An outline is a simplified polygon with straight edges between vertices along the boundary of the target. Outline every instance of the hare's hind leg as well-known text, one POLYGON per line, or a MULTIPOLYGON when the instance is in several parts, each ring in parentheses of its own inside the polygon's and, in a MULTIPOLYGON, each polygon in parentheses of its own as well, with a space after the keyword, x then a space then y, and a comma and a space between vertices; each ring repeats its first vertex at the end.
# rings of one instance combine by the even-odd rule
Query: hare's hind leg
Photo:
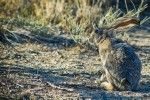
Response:
POLYGON ((133 88, 132 89, 133 91, 137 91, 140 90, 140 86, 138 82, 137 82, 133 88))
POLYGON ((102 82, 100 85, 100 87, 107 91, 114 91, 115 90, 114 86, 110 83, 105 81, 106 82, 102 82))

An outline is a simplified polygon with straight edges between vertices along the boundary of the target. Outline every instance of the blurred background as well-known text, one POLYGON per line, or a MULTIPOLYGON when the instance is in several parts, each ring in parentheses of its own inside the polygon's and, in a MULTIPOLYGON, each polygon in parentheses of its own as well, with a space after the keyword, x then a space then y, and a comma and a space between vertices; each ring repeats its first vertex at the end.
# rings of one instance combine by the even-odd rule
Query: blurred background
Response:
MULTIPOLYGON (((4 26, 3 25, 8 23, 12 23, 12 25, 16 24, 19 26, 23 26, 27 25, 32 26, 41 26, 41 27, 45 26, 51 28, 56 28, 52 30, 58 30, 58 31, 54 33, 60 34, 58 33, 70 33, 74 35, 80 35, 84 36, 88 35, 92 32, 95 25, 97 25, 101 27, 110 24, 118 18, 126 15, 139 17, 141 20, 144 19, 141 23, 148 22, 144 25, 149 26, 149 22, 148 20, 149 18, 145 16, 150 16, 150 6, 149 8, 150 3, 149 0, 0 0, 0 26, 4 26)), ((79 41, 79 36, 75 37, 73 36, 74 40, 79 41)), ((12 30, 7 24, 7 29, 12 30)), ((0 29, 3 30, 3 28, 0 29)), ((5 32, 0 32, 3 33, 5 32)), ((47 32, 42 32, 45 33, 47 32)))
MULTIPOLYGON (((89 21, 97 21, 100 17, 103 14, 107 13, 110 8, 111 7, 112 7, 116 10, 120 9, 124 11, 125 14, 127 11, 126 6, 128 6, 128 10, 132 10, 132 9, 136 10, 139 6, 142 1, 146 4, 150 5, 150 2, 147 2, 150 0, 0 0, 0 18, 17 18, 15 17, 29 18, 36 19, 36 18, 42 22, 39 22, 43 25, 46 25, 50 23, 59 24, 60 24, 60 26, 65 28, 66 27, 70 24, 69 21, 73 19, 79 23, 84 23, 88 25, 92 22, 89 21)), ((141 13, 144 15, 143 16, 147 15, 148 11, 150 11, 150 7, 145 8, 145 12, 147 11, 147 13, 141 13)))

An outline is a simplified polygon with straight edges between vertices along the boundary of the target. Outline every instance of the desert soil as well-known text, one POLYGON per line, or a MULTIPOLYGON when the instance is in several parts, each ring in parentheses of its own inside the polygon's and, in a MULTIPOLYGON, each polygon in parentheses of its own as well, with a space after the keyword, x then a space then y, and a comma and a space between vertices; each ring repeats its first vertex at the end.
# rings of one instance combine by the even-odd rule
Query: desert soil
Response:
MULTIPOLYGON (((135 99, 139 100, 143 99, 147 100, 150 99, 150 27, 144 27, 140 26, 142 27, 137 28, 133 31, 128 33, 130 38, 129 40, 130 45, 132 45, 142 62, 142 76, 140 82, 140 89, 135 92, 129 91, 125 91, 121 92, 117 91, 110 92, 102 90, 99 86, 99 79, 101 75, 102 66, 98 52, 75 44, 72 39, 64 34, 54 35, 40 36, 32 35, 35 39, 29 41, 18 43, 14 43, 16 44, 12 46, 5 44, 1 43, 0 46, 0 100, 17 100, 15 99, 32 100, 98 100, 102 99, 107 100, 118 100, 135 99)), ((32 34, 25 29, 21 29, 22 34, 27 34, 29 35, 32 34)))

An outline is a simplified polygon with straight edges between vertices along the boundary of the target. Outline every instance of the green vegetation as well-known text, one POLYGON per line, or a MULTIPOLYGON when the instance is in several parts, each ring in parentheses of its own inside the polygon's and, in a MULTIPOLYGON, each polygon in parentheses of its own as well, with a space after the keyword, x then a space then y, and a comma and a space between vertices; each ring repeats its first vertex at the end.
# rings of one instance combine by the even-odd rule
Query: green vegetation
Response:
MULTIPOLYGON (((80 42, 80 36, 87 36, 92 32, 94 27, 97 25, 101 27, 110 24, 118 18, 122 16, 128 15, 131 16, 135 16, 139 17, 140 13, 144 11, 147 7, 147 4, 144 4, 144 0, 141 1, 141 3, 138 8, 136 8, 132 0, 130 0, 131 3, 134 9, 130 10, 129 11, 128 5, 126 0, 125 0, 127 13, 123 12, 119 8, 115 7, 110 7, 105 13, 101 13, 105 11, 104 10, 102 4, 107 2, 109 1, 103 2, 101 1, 103 0, 34 0, 30 1, 26 0, 9 0, 8 2, 4 0, 0 0, 0 6, 1 4, 0 13, 0 17, 1 19, 0 24, 1 28, 0 30, 2 31, 0 35, 3 37, 7 40, 6 36, 2 36, 2 34, 5 35, 5 31, 6 31, 12 34, 11 35, 15 36, 12 31, 12 25, 16 25, 20 27, 29 26, 34 27, 38 29, 38 27, 48 27, 52 29, 57 30, 55 33, 59 33, 63 32, 67 33, 71 33, 72 37, 76 42, 80 42), (4 31, 1 30, 6 30, 4 31)), ((150 18, 146 17, 145 18, 145 19, 141 21, 141 25, 142 24, 150 18)), ((42 31, 41 35, 45 35, 42 31)))

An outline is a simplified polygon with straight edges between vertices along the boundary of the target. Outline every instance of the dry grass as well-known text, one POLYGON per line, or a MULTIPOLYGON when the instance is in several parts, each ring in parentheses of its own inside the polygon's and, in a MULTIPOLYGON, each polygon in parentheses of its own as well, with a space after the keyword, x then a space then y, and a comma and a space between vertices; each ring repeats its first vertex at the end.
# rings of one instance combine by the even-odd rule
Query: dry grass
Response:
MULTIPOLYGON (((141 1, 141 3, 137 9, 134 4, 131 0, 131 3, 134 9, 129 10, 127 3, 126 2, 126 7, 127 13, 126 13, 122 11, 118 8, 117 7, 113 7, 107 8, 109 10, 104 12, 104 9, 105 11, 103 4, 104 5, 109 1, 97 0, 67 0, 38 0, 34 0, 30 1, 26 0, 10 0, 7 2, 4 0, 0 0, 1 4, 0 14, 2 19, 7 18, 11 20, 15 18, 15 20, 17 24, 19 23, 23 26, 28 24, 36 26, 47 26, 51 28, 53 25, 59 29, 62 33, 62 29, 65 33, 70 33, 74 36, 71 37, 77 42, 81 42, 81 35, 84 36, 89 35, 97 25, 101 27, 110 24, 118 18, 126 15, 139 17, 139 14, 144 11, 147 7, 147 3, 145 6, 144 1, 144 0, 141 1)), ((141 23, 143 23, 150 18, 146 17, 145 18, 141 23)), ((15 24, 10 22, 12 22, 13 21, 8 21, 7 25, 8 24, 15 24)), ((0 26, 4 24, 2 20, 0 26)), ((1 34, 6 32, 4 32, 2 30, 1 34)), ((9 31, 10 35, 13 33, 9 31)), ((9 30, 4 30, 7 31, 12 29, 7 29, 9 30)), ((5 37, 7 36, 3 36, 1 37, 5 37)), ((6 40, 8 41, 7 37, 6 40)))

